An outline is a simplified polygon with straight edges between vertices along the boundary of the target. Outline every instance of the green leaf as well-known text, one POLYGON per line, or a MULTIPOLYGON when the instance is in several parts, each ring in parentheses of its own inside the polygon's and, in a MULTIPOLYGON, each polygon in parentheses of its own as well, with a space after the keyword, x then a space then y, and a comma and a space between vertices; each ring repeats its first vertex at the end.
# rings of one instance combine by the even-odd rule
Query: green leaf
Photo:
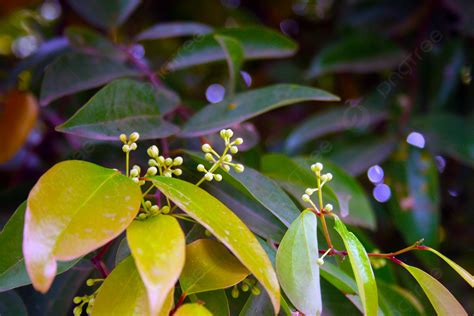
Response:
POLYGON ((199 239, 186 246, 186 262, 180 277, 180 281, 181 287, 184 293, 190 294, 228 288, 240 282, 248 276, 249 272, 223 245, 216 241, 207 239, 199 239))
POLYGON ((117 249, 115 257, 115 266, 116 266, 122 261, 126 258, 131 255, 131 252, 129 247, 128 244, 127 238, 123 238, 120 242, 117 249))
POLYGON ((271 298, 276 313, 279 309, 279 303, 280 293, 277 278, 270 261, 264 250, 256 238, 240 219, 218 200, 202 189, 190 183, 178 179, 162 177, 153 177, 152 180, 155 186, 165 195, 170 199, 182 210, 188 214, 207 229, 233 253, 240 261, 256 278, 264 287, 271 298))
MULTIPOLYGON (((270 299, 267 294, 264 292, 258 295, 249 295, 249 296, 245 304, 239 314, 239 316, 252 316, 256 315, 263 316, 273 316, 275 315, 272 308, 270 299)), ((292 315, 291 314, 283 314, 286 315, 292 315)), ((283 310, 283 303, 282 308, 283 310)))
POLYGON ((92 316, 99 316, 103 315, 112 316, 129 316, 140 315, 147 316, 152 315, 149 311, 149 307, 146 289, 141 279, 132 257, 130 256, 122 261, 105 280, 99 289, 92 311, 92 316))
POLYGON ((165 89, 155 90, 150 84, 128 79, 119 79, 108 84, 98 92, 66 122, 55 129, 59 131, 85 137, 102 140, 117 140, 121 133, 129 134, 133 132, 138 132, 141 139, 153 139, 167 137, 177 132, 179 127, 164 120, 162 116, 174 108, 179 103, 179 98, 173 93, 165 89))
POLYGON ((27 316, 28 314, 25 306, 20 296, 14 291, 9 291, 4 293, 0 293, 0 315, 5 316, 27 316))
POLYGON ((57 270, 57 260, 62 261, 71 260, 84 255, 114 239, 130 224, 138 212, 142 196, 139 186, 130 179, 111 169, 104 168, 88 162, 71 160, 58 163, 50 169, 40 178, 31 191, 28 199, 25 220, 23 247, 23 252, 28 273, 36 290, 45 293, 53 280, 57 270))
POLYGON ((230 315, 230 312, 228 300, 225 290, 217 290, 215 291, 204 292, 200 293, 191 295, 190 298, 192 302, 203 302, 205 307, 214 315, 230 315))
POLYGON ((289 84, 278 84, 237 94, 235 97, 227 98, 220 102, 208 105, 193 116, 184 126, 180 136, 185 137, 194 137, 209 134, 224 128, 244 121, 257 116, 274 109, 288 105, 306 101, 338 101, 339 98, 325 91, 314 88, 289 84))
POLYGON ((318 53, 312 62, 309 70, 307 76, 311 78, 318 77, 324 74, 329 73, 349 72, 350 73, 370 73, 392 68, 399 65, 404 56, 404 52, 393 42, 388 39, 372 33, 368 34, 354 34, 346 36, 339 40, 328 45, 318 53))
POLYGON ((434 249, 429 247, 426 247, 425 249, 437 255, 438 256, 451 266, 471 287, 474 287, 474 276, 463 268, 450 259, 434 249))
POLYGON ((326 261, 320 269, 320 273, 323 278, 330 283, 340 291, 345 294, 353 295, 357 294, 357 286, 356 282, 339 267, 331 263, 326 261))
POLYGON ((184 265, 185 259, 185 236, 177 220, 173 217, 166 215, 159 215, 143 220, 134 220, 127 229, 127 238, 130 249, 136 265, 147 291, 151 314, 155 315, 162 307, 166 299, 166 295, 171 291, 178 279, 184 265))
POLYGON ((322 311, 321 290, 320 286, 319 265, 317 264, 318 254, 317 227, 317 219, 315 214, 310 211, 304 211, 291 225, 280 243, 276 256, 276 269, 279 281, 285 293, 296 308, 303 313, 307 315, 320 315, 322 311))
POLYGON ((117 60, 123 60, 127 59, 126 53, 113 44, 110 40, 103 36, 99 33, 92 30, 88 28, 84 28, 75 26, 71 26, 65 30, 65 34, 67 38, 70 45, 77 51, 85 54, 102 56, 117 60))
POLYGON ((183 69, 192 66, 223 60, 225 59, 225 54, 214 37, 214 35, 221 35, 231 37, 235 39, 241 43, 244 49, 245 59, 279 58, 291 56, 296 52, 297 44, 292 40, 270 29, 256 26, 251 26, 247 27, 231 28, 217 30, 215 33, 202 36, 192 39, 181 48, 175 55, 176 57, 166 66, 170 70, 174 70, 183 69))
POLYGON ((243 47, 239 41, 231 37, 227 36, 219 35, 215 35, 215 40, 217 41, 224 51, 229 71, 229 83, 228 87, 227 96, 234 96, 237 81, 240 75, 240 69, 243 63, 244 57, 244 51, 243 47))
POLYGON ((442 112, 433 114, 416 118, 410 124, 412 128, 422 133, 425 137, 427 146, 437 152, 440 152, 450 156, 474 168, 474 136, 472 132, 472 125, 466 117, 442 112))
POLYGON ((156 24, 137 35, 136 38, 137 41, 145 40, 162 39, 167 38, 184 36, 203 35, 212 32, 212 28, 206 25, 201 23, 191 22, 165 22, 156 24))
POLYGON ((374 104, 368 103, 367 105, 362 104, 357 107, 347 106, 335 108, 318 113, 310 117, 299 124, 297 128, 293 130, 286 140, 285 146, 286 152, 293 152, 297 150, 303 145, 312 140, 328 134, 342 131, 364 125, 364 126, 376 124, 387 118, 387 111, 378 104, 374 104))
MULTIPOLYGON (((6 224, 0 234, 0 258, 3 258, 0 261, 0 292, 8 291, 8 290, 30 284, 31 282, 27 273, 22 250, 23 237, 24 217, 27 204, 25 200, 17 209, 6 224)), ((79 259, 66 262, 60 262, 58 265, 58 274, 65 272, 75 265, 79 260, 79 259)))
MULTIPOLYGON (((300 212, 296 205, 293 202, 279 186, 274 181, 256 170, 246 166, 244 173, 238 173, 233 170, 229 172, 221 172, 223 177, 224 182, 228 183, 243 192, 248 196, 253 198, 260 203, 287 227, 299 216, 300 212)), ((194 161, 203 164, 207 167, 211 166, 209 162, 202 158, 197 152, 185 151, 194 161)))
POLYGON ((395 156, 388 168, 389 177, 387 177, 387 184, 394 189, 392 193, 394 197, 389 200, 388 204, 393 220, 407 243, 411 243, 423 238, 426 244, 436 246, 439 242, 440 201, 439 188, 438 171, 435 162, 429 153, 423 150, 410 146, 404 145, 395 156))
POLYGON ((95 26, 105 29, 111 29, 119 26, 124 23, 133 11, 137 8, 141 1, 139 0, 123 0, 119 1, 115 0, 103 0, 99 1, 91 0, 83 0, 79 1, 71 0, 67 0, 68 4, 80 15, 89 22, 95 26))
POLYGON ((418 268, 402 263, 401 265, 410 272, 410 274, 414 277, 421 287, 430 301, 438 315, 468 315, 462 306, 448 290, 438 281, 430 275, 422 270, 418 268))
POLYGON ((191 316, 189 315, 196 316, 210 316, 214 315, 202 305, 197 303, 190 303, 182 305, 179 309, 178 307, 178 309, 174 315, 175 316, 191 316))
POLYGON ((385 316, 389 316, 408 315, 412 316, 421 315, 425 315, 423 307, 416 297, 408 291, 402 288, 392 284, 388 284, 378 279, 377 283, 380 299, 380 306, 385 316))
POLYGON ((346 248, 358 288, 358 293, 362 302, 365 315, 370 316, 377 315, 378 307, 378 295, 376 282, 368 256, 363 246, 357 238, 352 232, 349 232, 343 222, 335 215, 335 229, 342 238, 346 248))
POLYGON ((46 105, 61 97, 81 91, 97 87, 109 82, 110 81, 118 78, 138 75, 137 71, 131 68, 123 63, 106 57, 100 56, 88 55, 80 53, 67 53, 59 57, 46 68, 41 88, 40 105, 46 105))
POLYGON ((280 241, 286 231, 287 227, 261 204, 237 189, 226 183, 225 178, 223 182, 217 183, 203 183, 202 187, 227 206, 231 210, 256 234, 266 239, 270 239, 276 241, 280 241))
POLYGON ((295 199, 300 200, 302 195, 308 187, 314 188, 316 185, 316 178, 314 174, 310 169, 310 165, 318 161, 323 163, 325 167, 323 172, 331 172, 333 175, 333 180, 324 186, 323 195, 323 200, 327 203, 332 203, 335 210, 339 210, 341 215, 347 223, 371 229, 374 229, 376 225, 375 215, 363 189, 355 179, 340 168, 331 162, 321 158, 313 159, 300 158, 292 159, 282 154, 268 154, 263 156, 261 161, 262 171, 266 174, 277 180, 295 199))

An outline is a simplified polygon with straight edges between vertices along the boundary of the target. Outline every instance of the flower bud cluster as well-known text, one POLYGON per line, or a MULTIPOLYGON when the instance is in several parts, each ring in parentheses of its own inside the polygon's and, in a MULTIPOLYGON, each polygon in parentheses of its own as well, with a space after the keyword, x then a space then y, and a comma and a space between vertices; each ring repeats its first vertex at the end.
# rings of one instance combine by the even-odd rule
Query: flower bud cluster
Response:
MULTIPOLYGON (((98 292, 98 290, 96 290, 93 294, 89 295, 79 296, 74 297, 73 299, 73 303, 77 305, 73 310, 73 314, 74 316, 78 316, 82 315, 84 305, 85 307, 86 305, 86 312, 89 316, 91 314, 93 306, 94 306, 95 298, 98 292)), ((86 282, 87 286, 92 286, 96 284, 94 283, 102 282, 105 280, 103 279, 88 279, 86 282)))
POLYGON ((134 165, 130 171, 130 176, 132 180, 136 183, 140 185, 144 185, 145 183, 145 181, 144 180, 140 180, 141 174, 141 170, 140 166, 136 165, 134 165))
MULTIPOLYGON (((311 165, 311 169, 315 174, 317 179, 318 187, 314 188, 307 188, 302 196, 303 201, 310 204, 315 210, 319 210, 318 209, 313 201, 312 201, 311 197, 316 191, 319 195, 323 193, 317 191, 322 191, 322 189, 325 184, 333 179, 333 175, 331 173, 321 174, 321 172, 324 168, 323 164, 319 162, 311 165)), ((333 210, 333 206, 330 204, 326 204, 324 207, 324 211, 330 212, 333 210)))
POLYGON ((127 138, 126 134, 122 134, 120 135, 120 139, 124 145, 122 147, 122 151, 126 153, 128 153, 137 149, 137 145, 136 142, 139 138, 140 136, 138 132, 134 132, 130 134, 128 138, 127 138))
MULTIPOLYGON (((250 290, 251 294, 256 296, 261 294, 261 292, 257 285, 257 284, 256 280, 252 279, 244 279, 240 287, 243 292, 247 292, 250 290)), ((237 285, 235 285, 232 290, 230 295, 234 298, 238 298, 240 294, 237 285)))
POLYGON ((148 148, 147 153, 150 158, 148 162, 149 167, 147 171, 147 176, 153 176, 157 174, 167 177, 178 176, 182 175, 182 169, 176 167, 183 165, 183 158, 179 156, 172 158, 166 158, 159 154, 159 150, 157 146, 154 145, 148 148))
POLYGON ((159 206, 154 204, 151 201, 147 200, 142 204, 142 209, 141 209, 139 214, 138 215, 138 219, 143 220, 149 217, 151 217, 160 214, 167 214, 170 212, 170 208, 168 204, 160 208, 159 206))
POLYGON ((220 167, 227 172, 232 168, 237 172, 240 173, 244 171, 244 165, 232 162, 233 159, 232 154, 236 154, 239 150, 237 146, 243 143, 243 138, 237 138, 233 141, 230 141, 234 134, 231 129, 224 129, 219 132, 221 137, 225 143, 225 149, 221 155, 214 150, 211 145, 206 143, 202 145, 202 150, 205 154, 204 158, 209 162, 213 163, 212 167, 208 171, 202 163, 197 166, 197 170, 204 173, 204 179, 208 181, 216 180, 217 181, 222 181, 222 175, 214 172, 220 167))

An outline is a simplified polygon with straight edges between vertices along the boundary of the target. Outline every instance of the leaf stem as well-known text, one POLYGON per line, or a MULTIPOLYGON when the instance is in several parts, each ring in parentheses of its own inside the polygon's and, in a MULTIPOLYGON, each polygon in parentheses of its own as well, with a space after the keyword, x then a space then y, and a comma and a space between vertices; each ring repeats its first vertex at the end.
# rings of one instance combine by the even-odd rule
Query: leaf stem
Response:
MULTIPOLYGON (((393 258, 398 255, 414 250, 428 250, 428 247, 419 245, 419 241, 414 244, 394 252, 386 253, 367 253, 369 257, 381 257, 390 259, 393 258)), ((336 255, 345 256, 349 253, 346 251, 337 250, 333 248, 328 255, 328 256, 332 256, 336 255)), ((325 254, 323 253, 327 252, 330 248, 327 250, 319 250, 317 251, 321 254, 325 254)))
POLYGON ((187 295, 185 292, 183 292, 175 306, 170 312, 169 315, 170 316, 174 315, 179 307, 182 305, 187 295))
POLYGON ((128 152, 126 152, 126 176, 129 177, 129 167, 130 153, 128 152))

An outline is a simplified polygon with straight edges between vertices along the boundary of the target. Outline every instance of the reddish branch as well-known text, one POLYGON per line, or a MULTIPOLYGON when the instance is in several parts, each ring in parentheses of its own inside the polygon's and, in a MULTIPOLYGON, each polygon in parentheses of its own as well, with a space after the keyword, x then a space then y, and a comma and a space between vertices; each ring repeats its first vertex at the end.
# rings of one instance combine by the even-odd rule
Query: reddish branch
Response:
POLYGON ((101 274, 102 277, 105 278, 108 276, 109 272, 105 264, 102 260, 103 257, 112 243, 114 241, 109 241, 108 243, 101 248, 98 254, 91 258, 91 261, 95 267, 101 274))
POLYGON ((174 315, 179 307, 183 304, 186 297, 187 296, 186 293, 183 292, 175 306, 170 312, 169 315, 170 316, 174 315))

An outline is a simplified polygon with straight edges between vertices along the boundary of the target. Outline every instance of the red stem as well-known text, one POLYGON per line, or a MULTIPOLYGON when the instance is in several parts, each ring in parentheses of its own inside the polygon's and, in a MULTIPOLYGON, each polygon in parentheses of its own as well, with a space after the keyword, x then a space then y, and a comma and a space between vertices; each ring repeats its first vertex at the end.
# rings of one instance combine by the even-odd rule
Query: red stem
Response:
POLYGON ((103 257, 113 241, 109 241, 107 244, 102 247, 98 254, 91 258, 91 261, 95 267, 101 274, 102 277, 105 278, 108 276, 109 272, 105 264, 102 260, 103 257))
POLYGON ((170 312, 169 315, 170 316, 174 315, 177 310, 183 303, 187 295, 183 292, 175 306, 170 312))

